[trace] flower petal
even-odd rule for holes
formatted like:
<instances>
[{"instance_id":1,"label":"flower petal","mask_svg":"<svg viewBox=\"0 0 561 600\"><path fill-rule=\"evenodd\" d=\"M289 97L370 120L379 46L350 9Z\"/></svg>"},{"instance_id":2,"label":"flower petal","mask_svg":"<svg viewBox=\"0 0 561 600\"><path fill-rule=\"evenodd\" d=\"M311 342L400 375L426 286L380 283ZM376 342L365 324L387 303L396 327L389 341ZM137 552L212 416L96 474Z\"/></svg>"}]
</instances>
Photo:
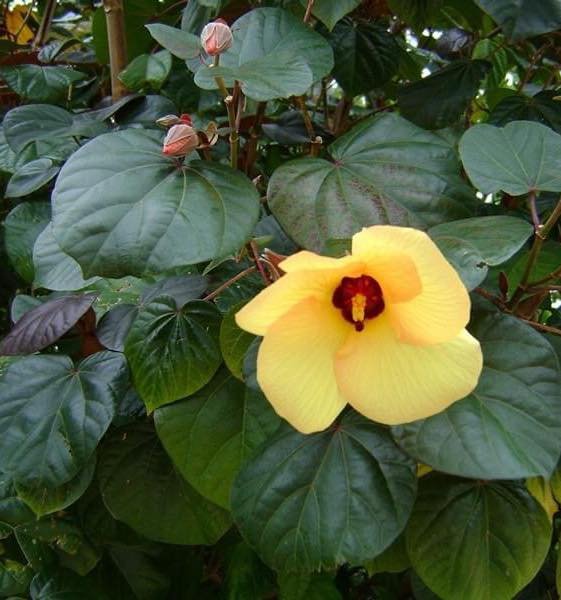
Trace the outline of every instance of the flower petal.
<instances>
[{"instance_id":1,"label":"flower petal","mask_svg":"<svg viewBox=\"0 0 561 600\"><path fill-rule=\"evenodd\" d=\"M435 344L447 341L456 337L469 321L470 303L468 292L454 268L448 263L438 248L425 232L410 228L387 226L375 226L363 230L353 237L353 256L364 261L370 268L379 270L378 276L373 275L380 283L386 296L386 287L400 289L400 299L389 294L389 311L393 325L402 340L417 344ZM409 280L404 279L405 267L395 268L392 264L395 258L384 263L383 257L400 254L405 258L404 265L410 260L416 271L418 282L411 279L411 290L418 289L418 293L407 296L403 289L404 283Z\"/></svg>"},{"instance_id":2,"label":"flower petal","mask_svg":"<svg viewBox=\"0 0 561 600\"><path fill-rule=\"evenodd\" d=\"M354 264L358 262L356 258L349 256L338 258L329 257L316 254L312 252L303 250L289 256L281 262L279 264L280 269L287 273L302 271L310 271L336 269L348 267L352 268Z\"/></svg>"},{"instance_id":3,"label":"flower petal","mask_svg":"<svg viewBox=\"0 0 561 600\"><path fill-rule=\"evenodd\" d=\"M287 273L274 283L263 290L239 311L236 315L236 321L239 327L257 335L264 335L273 323L298 303L307 298L315 298L324 302L331 301L332 294L340 282L343 276L355 274L362 270L363 265L355 261L337 268L330 268L313 271L297 271ZM336 265L336 259L329 259ZM281 265L287 262L285 259Z\"/></svg>"},{"instance_id":4,"label":"flower petal","mask_svg":"<svg viewBox=\"0 0 561 600\"><path fill-rule=\"evenodd\" d=\"M346 404L339 391L334 374L334 356L338 349L342 346L352 327L342 319L335 308L310 297L296 305L269 328L260 346L257 362L257 379L264 393L278 414L303 434L322 430L330 425Z\"/></svg>"},{"instance_id":5,"label":"flower petal","mask_svg":"<svg viewBox=\"0 0 561 600\"><path fill-rule=\"evenodd\" d=\"M415 346L399 340L387 317L380 317L366 325L364 331L351 334L335 358L335 369L337 381L344 397L358 411L367 417L379 422L394 425L428 417L442 411L455 401L466 396L475 388L482 369L482 355L479 342L464 329L452 341L430 346Z\"/></svg>"}]
</instances>

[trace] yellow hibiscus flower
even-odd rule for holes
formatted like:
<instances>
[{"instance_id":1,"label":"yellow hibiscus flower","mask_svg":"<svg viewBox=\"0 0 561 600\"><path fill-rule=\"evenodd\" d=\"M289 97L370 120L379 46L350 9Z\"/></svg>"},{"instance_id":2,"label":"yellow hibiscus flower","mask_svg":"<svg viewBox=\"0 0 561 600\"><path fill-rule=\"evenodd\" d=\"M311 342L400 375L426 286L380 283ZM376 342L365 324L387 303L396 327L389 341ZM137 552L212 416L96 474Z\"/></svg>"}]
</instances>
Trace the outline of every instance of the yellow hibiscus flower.
<instances>
[{"instance_id":1,"label":"yellow hibiscus flower","mask_svg":"<svg viewBox=\"0 0 561 600\"><path fill-rule=\"evenodd\" d=\"M260 346L257 362L257 379L264 393L279 415L304 434L319 431L330 425L347 403L370 419L387 424L400 424L436 414L472 391L476 385L482 368L482 356L479 342L464 329L469 319L470 298L458 275L429 237L420 230L391 226L372 226L353 236L351 255L338 259L320 256L308 251L298 252L279 263L285 275L260 293L237 313L236 320L241 328L264 338Z\"/></svg>"}]
</instances>

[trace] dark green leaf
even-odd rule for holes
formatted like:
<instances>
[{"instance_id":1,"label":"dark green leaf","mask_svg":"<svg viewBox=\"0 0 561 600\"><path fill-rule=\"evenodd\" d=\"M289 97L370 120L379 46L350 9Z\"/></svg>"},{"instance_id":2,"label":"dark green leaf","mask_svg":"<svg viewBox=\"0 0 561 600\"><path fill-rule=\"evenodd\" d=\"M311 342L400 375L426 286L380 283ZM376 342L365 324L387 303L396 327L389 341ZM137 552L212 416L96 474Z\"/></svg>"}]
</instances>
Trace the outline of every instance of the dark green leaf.
<instances>
[{"instance_id":1,"label":"dark green leaf","mask_svg":"<svg viewBox=\"0 0 561 600\"><path fill-rule=\"evenodd\" d=\"M315 0L312 9L312 14L323 23L331 31L342 18L360 5L361 0L338 0L336 3L331 0ZM307 5L307 0L300 0L301 4L306 7Z\"/></svg>"},{"instance_id":2,"label":"dark green leaf","mask_svg":"<svg viewBox=\"0 0 561 600\"><path fill-rule=\"evenodd\" d=\"M280 420L262 394L247 388L224 369L214 378L212 382L197 394L187 399L159 409L154 414L158 434L166 450L183 476L203 495L223 507L229 508L232 483L242 464L278 427Z\"/></svg>"},{"instance_id":3,"label":"dark green leaf","mask_svg":"<svg viewBox=\"0 0 561 600\"><path fill-rule=\"evenodd\" d=\"M48 158L41 158L29 162L16 170L8 183L5 194L6 198L17 198L28 195L39 189L48 183L58 174L60 167Z\"/></svg>"},{"instance_id":4,"label":"dark green leaf","mask_svg":"<svg viewBox=\"0 0 561 600\"><path fill-rule=\"evenodd\" d=\"M0 597L4 598L18 594L26 594L30 583L34 573L29 565L24 565L15 561L8 559L4 561L0 561Z\"/></svg>"},{"instance_id":5,"label":"dark green leaf","mask_svg":"<svg viewBox=\"0 0 561 600\"><path fill-rule=\"evenodd\" d=\"M555 91L548 90L539 92L539 93L531 97L520 94L516 94L508 96L499 102L492 110L488 122L497 126L503 126L512 121L517 120L522 120L535 121L541 123L550 127L558 133L561 133L561 101L553 99L559 94Z\"/></svg>"},{"instance_id":6,"label":"dark green leaf","mask_svg":"<svg viewBox=\"0 0 561 600\"><path fill-rule=\"evenodd\" d=\"M230 526L230 519L227 512L203 498L176 472L151 428L143 423L132 427L119 429L109 438L103 448L99 462L100 487L104 502L114 517L124 522L149 539L174 544L214 544Z\"/></svg>"},{"instance_id":7,"label":"dark green leaf","mask_svg":"<svg viewBox=\"0 0 561 600\"><path fill-rule=\"evenodd\" d=\"M15 207L7 216L4 221L4 241L6 248L6 252L15 270L26 281L31 282L34 278L34 271L32 254L35 240L48 224L50 216L50 208L48 203L40 202L23 202Z\"/></svg>"},{"instance_id":8,"label":"dark green leaf","mask_svg":"<svg viewBox=\"0 0 561 600\"><path fill-rule=\"evenodd\" d=\"M96 297L94 293L84 295L68 295L49 300L28 311L16 323L10 332L0 343L0 354L5 355L31 354L46 348L68 332L91 307Z\"/></svg>"},{"instance_id":9,"label":"dark green leaf","mask_svg":"<svg viewBox=\"0 0 561 600\"><path fill-rule=\"evenodd\" d=\"M235 320L235 315L246 302L242 302L235 305L228 311L222 320L219 339L221 352L227 367L237 379L242 379L242 368L245 355L255 336L246 332L238 327Z\"/></svg>"},{"instance_id":10,"label":"dark green leaf","mask_svg":"<svg viewBox=\"0 0 561 600\"><path fill-rule=\"evenodd\" d=\"M502 190L512 195L523 195L533 190L561 192L561 136L544 125L528 121L514 121L501 128L486 124L474 125L464 134L460 142L460 155L467 173L475 187L485 194Z\"/></svg>"},{"instance_id":11,"label":"dark green leaf","mask_svg":"<svg viewBox=\"0 0 561 600\"><path fill-rule=\"evenodd\" d=\"M335 64L333 73L337 81L349 96L354 96L367 92L386 83L397 71L400 59L399 47L393 36L381 25L374 23L353 22L349 17L337 24L328 38L334 50ZM334 7L339 3L332 3Z\"/></svg>"},{"instance_id":12,"label":"dark green leaf","mask_svg":"<svg viewBox=\"0 0 561 600\"><path fill-rule=\"evenodd\" d=\"M135 386L150 412L158 407L194 393L206 384L215 373L222 360L218 344L220 313L211 303L200 301L189 302L180 309L172 297L163 295L142 307L132 326L125 343L125 352L131 368Z\"/></svg>"},{"instance_id":13,"label":"dark green leaf","mask_svg":"<svg viewBox=\"0 0 561 600\"><path fill-rule=\"evenodd\" d=\"M0 468L22 485L56 487L69 481L86 465L110 423L114 412L114 405L124 391L127 379L126 363L122 355L102 351L89 357L75 366L68 357L51 355L26 357L10 364L0 380L0 397L4 398L0 406Z\"/></svg>"},{"instance_id":14,"label":"dark green leaf","mask_svg":"<svg viewBox=\"0 0 561 600\"><path fill-rule=\"evenodd\" d=\"M557 0L543 0L537 3L532 0L475 0L476 4L493 17L506 36L513 40L519 40L556 30L561 27L561 6Z\"/></svg>"},{"instance_id":15,"label":"dark green leaf","mask_svg":"<svg viewBox=\"0 0 561 600\"><path fill-rule=\"evenodd\" d=\"M69 600L73 599L88 600L110 600L103 590L99 589L95 582L90 579L86 579L69 570L53 570L37 574L31 584L30 592L32 600Z\"/></svg>"},{"instance_id":16,"label":"dark green leaf","mask_svg":"<svg viewBox=\"0 0 561 600\"><path fill-rule=\"evenodd\" d=\"M31 508L38 517L57 512L66 508L72 504L81 497L91 483L95 469L95 460L91 460L82 471L69 481L61 486L54 488L42 486L27 486L16 483L15 486L18 496Z\"/></svg>"},{"instance_id":17,"label":"dark green leaf","mask_svg":"<svg viewBox=\"0 0 561 600\"><path fill-rule=\"evenodd\" d=\"M488 305L481 305L472 323L471 332L481 343L484 359L483 373L474 392L433 417L394 428L394 436L402 448L420 461L438 470L463 476L485 479L511 479L541 475L548 477L556 465L561 449L561 377L557 355L542 335L514 317L500 313Z\"/></svg>"},{"instance_id":18,"label":"dark green leaf","mask_svg":"<svg viewBox=\"0 0 561 600\"><path fill-rule=\"evenodd\" d=\"M413 462L395 446L386 430L355 413L348 413L336 427L317 434L303 435L286 426L272 437L264 450L249 461L237 477L232 492L232 509L235 521L244 536L266 563L279 570L308 572L322 567L329 568L345 562L359 563L378 554L396 538L406 523L415 497L416 479Z\"/></svg>"},{"instance_id":19,"label":"dark green leaf","mask_svg":"<svg viewBox=\"0 0 561 600\"><path fill-rule=\"evenodd\" d=\"M418 81L401 87L398 91L398 102L401 114L419 126L429 129L440 129L457 121L477 92L481 81L491 67L489 62L481 60L457 60L427 77Z\"/></svg>"},{"instance_id":20,"label":"dark green leaf","mask_svg":"<svg viewBox=\"0 0 561 600\"><path fill-rule=\"evenodd\" d=\"M97 281L98 277L84 279L79 265L73 258L63 252L54 237L52 230L52 225L50 222L38 236L33 247L34 282L35 286L57 291L72 291L81 289Z\"/></svg>"},{"instance_id":21,"label":"dark green leaf","mask_svg":"<svg viewBox=\"0 0 561 600\"><path fill-rule=\"evenodd\" d=\"M164 48L170 51L174 56L186 60L196 57L201 52L201 45L199 37L182 30L159 23L145 25L152 37Z\"/></svg>"},{"instance_id":22,"label":"dark green leaf","mask_svg":"<svg viewBox=\"0 0 561 600\"><path fill-rule=\"evenodd\" d=\"M163 50L153 54L143 54L137 57L120 73L119 78L130 90L137 91L148 88L158 91L165 82L170 73L172 65L172 58L171 53L167 50Z\"/></svg>"},{"instance_id":23,"label":"dark green leaf","mask_svg":"<svg viewBox=\"0 0 561 600\"><path fill-rule=\"evenodd\" d=\"M182 307L187 301L198 299L206 289L208 283L206 278L200 275L192 274L164 278L144 290L140 299L140 303L145 305L153 301L159 296L164 295L171 296L175 301L178 307Z\"/></svg>"},{"instance_id":24,"label":"dark green leaf","mask_svg":"<svg viewBox=\"0 0 561 600\"><path fill-rule=\"evenodd\" d=\"M342 600L342 596L338 590L332 577L326 574L313 573L307 574L279 573L279 596L280 600Z\"/></svg>"},{"instance_id":25,"label":"dark green leaf","mask_svg":"<svg viewBox=\"0 0 561 600\"><path fill-rule=\"evenodd\" d=\"M84 73L69 68L57 66L42 66L31 64L20 64L22 65L0 67L0 75L11 89L23 98L35 102L55 103L65 99L71 92L71 87L86 77Z\"/></svg>"},{"instance_id":26,"label":"dark green leaf","mask_svg":"<svg viewBox=\"0 0 561 600\"><path fill-rule=\"evenodd\" d=\"M429 587L445 600L509 600L533 578L544 560L550 545L551 525L545 512L521 484L512 482L489 483L459 479L440 474L431 474L421 479L417 501L406 532L408 552L415 570Z\"/></svg>"},{"instance_id":27,"label":"dark green leaf","mask_svg":"<svg viewBox=\"0 0 561 600\"><path fill-rule=\"evenodd\" d=\"M446 221L470 216L471 194L458 175L459 167L454 150L445 140L416 126L394 114L385 114L358 124L328 148L335 162L313 158L298 159L284 164L274 172L269 184L268 195L271 210L284 228L299 245L320 252L328 240L349 238L364 226L376 224L389 224L425 227Z\"/></svg>"},{"instance_id":28,"label":"dark green leaf","mask_svg":"<svg viewBox=\"0 0 561 600\"><path fill-rule=\"evenodd\" d=\"M100 136L87 144L74 154L61 170L53 194L53 232L62 249L76 259L86 275L119 276L157 271L225 256L238 250L249 237L258 217L259 204L256 189L245 176L223 165L200 161L193 161L179 168L175 161L161 155L161 133L133 130L129 130Z\"/></svg>"},{"instance_id":29,"label":"dark green leaf","mask_svg":"<svg viewBox=\"0 0 561 600\"><path fill-rule=\"evenodd\" d=\"M489 267L504 263L521 248L533 232L532 226L527 222L517 218L506 216L490 216L465 219L437 225L429 230L429 234L439 247L445 256L458 271L466 287L471 290L479 285L486 277Z\"/></svg>"},{"instance_id":30,"label":"dark green leaf","mask_svg":"<svg viewBox=\"0 0 561 600\"><path fill-rule=\"evenodd\" d=\"M59 107L46 104L31 104L14 108L7 113L3 122L3 127L7 142L15 152L21 152L31 141L47 141L76 137L93 137L108 130L107 126L101 121L88 117L88 112L77 116Z\"/></svg>"},{"instance_id":31,"label":"dark green leaf","mask_svg":"<svg viewBox=\"0 0 561 600\"><path fill-rule=\"evenodd\" d=\"M139 309L137 305L131 304L119 304L105 313L100 320L96 328L96 336L102 345L109 350L120 352L124 351L126 339L135 320L138 315Z\"/></svg>"}]
</instances>

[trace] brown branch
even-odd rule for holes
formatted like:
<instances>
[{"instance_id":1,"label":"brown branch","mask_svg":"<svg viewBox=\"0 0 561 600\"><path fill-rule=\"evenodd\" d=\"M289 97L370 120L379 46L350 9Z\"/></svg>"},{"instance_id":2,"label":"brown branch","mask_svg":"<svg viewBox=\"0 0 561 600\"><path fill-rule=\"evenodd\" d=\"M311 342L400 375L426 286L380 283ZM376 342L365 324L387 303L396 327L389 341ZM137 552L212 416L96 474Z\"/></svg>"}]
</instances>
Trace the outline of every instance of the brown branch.
<instances>
[{"instance_id":1,"label":"brown branch","mask_svg":"<svg viewBox=\"0 0 561 600\"><path fill-rule=\"evenodd\" d=\"M33 48L41 47L47 40L52 22L57 6L57 0L47 0L41 21L37 32L32 44Z\"/></svg>"},{"instance_id":2,"label":"brown branch","mask_svg":"<svg viewBox=\"0 0 561 600\"><path fill-rule=\"evenodd\" d=\"M119 74L123 71L127 64L127 53L125 31L124 9L123 0L103 0L103 5L106 19L110 60L111 83L112 97L114 103L127 94L127 89L119 78Z\"/></svg>"},{"instance_id":3,"label":"brown branch","mask_svg":"<svg viewBox=\"0 0 561 600\"><path fill-rule=\"evenodd\" d=\"M258 142L261 131L261 126L264 118L267 102L258 102L257 109L253 124L250 131L250 136L246 146L247 150L246 157L245 170L246 174L250 174L253 165L256 159Z\"/></svg>"},{"instance_id":4,"label":"brown branch","mask_svg":"<svg viewBox=\"0 0 561 600\"><path fill-rule=\"evenodd\" d=\"M545 325L528 319L521 317L517 317L521 320L527 323L538 330L556 335L561 335L561 329L556 328L552 326Z\"/></svg>"},{"instance_id":5,"label":"brown branch","mask_svg":"<svg viewBox=\"0 0 561 600\"><path fill-rule=\"evenodd\" d=\"M306 11L303 20L303 22L307 24L311 20L312 12L315 1L316 0L308 0L307 5Z\"/></svg>"}]
</instances>

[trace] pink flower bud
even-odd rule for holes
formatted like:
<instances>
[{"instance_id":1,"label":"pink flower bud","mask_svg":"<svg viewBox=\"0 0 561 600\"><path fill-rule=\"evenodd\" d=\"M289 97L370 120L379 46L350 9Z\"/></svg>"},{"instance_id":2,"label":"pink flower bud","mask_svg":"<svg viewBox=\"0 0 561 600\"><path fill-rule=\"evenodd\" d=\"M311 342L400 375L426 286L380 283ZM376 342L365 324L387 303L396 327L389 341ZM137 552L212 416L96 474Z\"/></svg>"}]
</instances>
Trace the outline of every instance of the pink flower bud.
<instances>
[{"instance_id":1,"label":"pink flower bud","mask_svg":"<svg viewBox=\"0 0 561 600\"><path fill-rule=\"evenodd\" d=\"M219 55L231 47L233 39L231 30L227 23L222 19L218 19L215 21L207 24L202 31L201 36L201 42L204 49L208 55L212 56Z\"/></svg>"},{"instance_id":2,"label":"pink flower bud","mask_svg":"<svg viewBox=\"0 0 561 600\"><path fill-rule=\"evenodd\" d=\"M190 126L186 124L177 124L170 128L164 140L162 153L167 156L185 156L195 149L199 144L199 138L197 132Z\"/></svg>"}]
</instances>

